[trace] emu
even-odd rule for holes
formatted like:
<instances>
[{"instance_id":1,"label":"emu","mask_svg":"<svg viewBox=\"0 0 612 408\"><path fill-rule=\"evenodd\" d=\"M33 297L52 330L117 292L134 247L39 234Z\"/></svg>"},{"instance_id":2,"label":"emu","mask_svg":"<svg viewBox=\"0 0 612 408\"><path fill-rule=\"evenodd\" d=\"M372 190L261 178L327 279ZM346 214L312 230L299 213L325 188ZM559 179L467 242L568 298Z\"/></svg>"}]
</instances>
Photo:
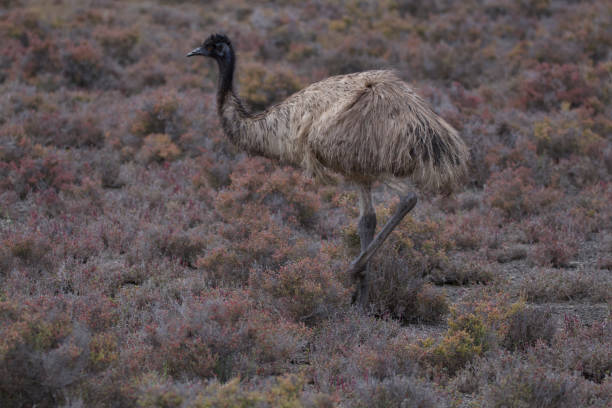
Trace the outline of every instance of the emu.
<instances>
[{"instance_id":1,"label":"emu","mask_svg":"<svg viewBox=\"0 0 612 408\"><path fill-rule=\"evenodd\" d=\"M335 173L358 186L360 202L360 218L358 224L361 253L351 264L350 271L357 284L352 301L365 309L368 305L370 282L368 262L391 232L417 203L416 193L407 191L408 181L417 186L432 191L448 190L457 185L466 170L468 149L456 130L434 112L406 83L399 79L393 71L377 70L334 76L312 84L263 112L251 113L241 101L234 87L235 53L231 42L226 35L214 34L186 56L206 56L217 61L219 72L217 95L217 110L224 131L232 143L252 154L299 166L321 183L329 182ZM372 201L371 187L375 181L380 181L399 191L401 196L398 208L375 238L376 216Z\"/></svg>"}]
</instances>

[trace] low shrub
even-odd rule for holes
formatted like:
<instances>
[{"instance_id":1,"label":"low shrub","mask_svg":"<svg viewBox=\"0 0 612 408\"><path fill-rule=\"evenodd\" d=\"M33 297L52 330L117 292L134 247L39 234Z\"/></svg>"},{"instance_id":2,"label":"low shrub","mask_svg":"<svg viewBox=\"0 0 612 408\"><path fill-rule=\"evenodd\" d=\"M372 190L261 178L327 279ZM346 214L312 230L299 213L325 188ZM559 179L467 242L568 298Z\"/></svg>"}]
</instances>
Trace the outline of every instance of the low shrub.
<instances>
[{"instance_id":1,"label":"low shrub","mask_svg":"<svg viewBox=\"0 0 612 408\"><path fill-rule=\"evenodd\" d=\"M450 406L448 401L445 401L440 392L425 384L421 381L415 378L400 376L395 376L381 381L375 380L359 382L355 387L355 391L351 400L351 406L362 408L393 408L413 407L428 408Z\"/></svg>"},{"instance_id":2,"label":"low shrub","mask_svg":"<svg viewBox=\"0 0 612 408\"><path fill-rule=\"evenodd\" d=\"M148 328L149 340L157 351L151 361L161 372L165 372L176 378L217 378L223 382L237 375L248 377L274 374L287 365L302 352L308 332L303 326L289 322L266 310L256 308L253 302L245 291L237 290L230 292L211 291L201 298L185 299L179 309L169 309L159 312L157 322Z\"/></svg>"},{"instance_id":3,"label":"low shrub","mask_svg":"<svg viewBox=\"0 0 612 408\"><path fill-rule=\"evenodd\" d=\"M576 255L578 251L577 244L572 238L571 233L552 229L549 227L543 227L537 233L537 243L529 255L529 259L539 266L551 266L557 268L566 267L569 263Z\"/></svg>"},{"instance_id":4,"label":"low shrub","mask_svg":"<svg viewBox=\"0 0 612 408\"><path fill-rule=\"evenodd\" d=\"M486 187L486 192L490 206L500 210L506 218L515 219L519 219L527 215L537 214L555 203L560 198L560 192L554 190L550 188L538 188L535 184L529 169L524 167L520 167L515 169L508 168L499 173L493 174L489 180Z\"/></svg>"},{"instance_id":5,"label":"low shrub","mask_svg":"<svg viewBox=\"0 0 612 408\"><path fill-rule=\"evenodd\" d=\"M294 375L284 375L269 380L259 385L258 390L252 390L250 384L242 384L239 378L235 378L225 383L214 381L194 387L186 385L169 384L161 378L154 376L146 376L140 383L137 390L138 398L136 404L142 408L191 406L201 408L223 407L228 408L253 407L268 408L282 407L303 408L330 408L334 406L332 398L325 394L304 392L304 378Z\"/></svg>"},{"instance_id":6,"label":"low shrub","mask_svg":"<svg viewBox=\"0 0 612 408\"><path fill-rule=\"evenodd\" d=\"M85 113L66 115L55 113L42 113L37 115L30 121L24 127L26 134L30 136L33 141L40 144L56 146L60 148L71 147L69 148L88 147L102 147L105 140L99 119L94 115L90 113Z\"/></svg>"},{"instance_id":7,"label":"low shrub","mask_svg":"<svg viewBox=\"0 0 612 408\"><path fill-rule=\"evenodd\" d=\"M569 270L539 269L534 273L527 276L520 289L525 296L527 300L537 302L552 302L565 301L588 300L596 302L604 302L609 300L612 292L612 281L606 273L601 271L587 269Z\"/></svg>"},{"instance_id":8,"label":"low shrub","mask_svg":"<svg viewBox=\"0 0 612 408\"><path fill-rule=\"evenodd\" d=\"M423 322L430 323L439 322L448 311L448 305L444 293L426 283L421 271L393 253L388 248L382 248L374 259L375 264L371 266L370 276L376 277L371 281L370 300L373 308L377 314L384 316L388 315L406 322Z\"/></svg>"},{"instance_id":9,"label":"low shrub","mask_svg":"<svg viewBox=\"0 0 612 408\"><path fill-rule=\"evenodd\" d=\"M490 268L482 264L474 262L447 262L446 264L439 268L434 269L429 276L429 278L434 284L438 285L449 284L454 285L481 284L485 284L489 282L493 279L493 274L490 269Z\"/></svg>"},{"instance_id":10,"label":"low shrub","mask_svg":"<svg viewBox=\"0 0 612 408\"><path fill-rule=\"evenodd\" d=\"M342 307L347 305L350 299L348 291L337 279L336 273L327 259L320 258L305 258L293 263L289 263L276 270L267 269L262 271L252 270L249 279L249 290L255 294L260 292L263 296L256 296L261 299L266 295L270 297L273 304L282 314L293 320L306 322L311 324L336 312Z\"/></svg>"},{"instance_id":11,"label":"low shrub","mask_svg":"<svg viewBox=\"0 0 612 408\"><path fill-rule=\"evenodd\" d=\"M573 155L584 155L592 158L601 160L605 141L601 136L591 130L588 123L581 123L574 115L566 114L562 119L554 120L546 120L535 123L533 131L538 154L545 154L552 158L556 162L563 158L567 158Z\"/></svg>"},{"instance_id":12,"label":"low shrub","mask_svg":"<svg viewBox=\"0 0 612 408\"><path fill-rule=\"evenodd\" d=\"M25 304L18 305L10 301L0 301L0 400L11 406L37 405L50 406L62 401L62 391L74 384L84 380L84 370L87 362L89 334L85 328L74 326L65 312L67 305L61 298L53 298L41 297Z\"/></svg>"},{"instance_id":13,"label":"low shrub","mask_svg":"<svg viewBox=\"0 0 612 408\"><path fill-rule=\"evenodd\" d=\"M93 35L102 46L105 53L113 58L122 64L127 64L133 62L134 58L131 54L131 52L139 39L139 34L134 28L118 29L113 29L104 27L97 27Z\"/></svg>"},{"instance_id":14,"label":"low shrub","mask_svg":"<svg viewBox=\"0 0 612 408\"><path fill-rule=\"evenodd\" d=\"M21 61L22 74L28 78L32 78L42 72L58 72L61 66L58 45L50 38L43 39L35 35L31 35L29 38L29 46L24 56Z\"/></svg>"},{"instance_id":15,"label":"low shrub","mask_svg":"<svg viewBox=\"0 0 612 408\"><path fill-rule=\"evenodd\" d=\"M70 187L76 183L77 179L72 169L72 167L63 156L50 149L39 149L37 153L29 157L25 157L17 162L7 163L0 163L0 171L2 171L7 175L4 179L0 181L0 189L7 190L9 189L15 191L21 199L25 199L28 194L32 192L43 191L47 189L52 189L57 192L70 189Z\"/></svg>"},{"instance_id":16,"label":"low shrub","mask_svg":"<svg viewBox=\"0 0 612 408\"><path fill-rule=\"evenodd\" d=\"M184 124L184 119L179 109L179 101L177 95L172 93L154 91L146 97L144 104L137 112L136 117L133 121L130 128L131 132L137 136L144 137L153 134L166 134L174 139L181 135Z\"/></svg>"},{"instance_id":17,"label":"low shrub","mask_svg":"<svg viewBox=\"0 0 612 408\"><path fill-rule=\"evenodd\" d=\"M256 111L260 111L270 106L272 103L281 101L293 93L301 89L303 85L298 77L292 71L282 68L272 68L268 66L252 63L241 68L240 79L240 84L241 94L249 105Z\"/></svg>"},{"instance_id":18,"label":"low shrub","mask_svg":"<svg viewBox=\"0 0 612 408\"><path fill-rule=\"evenodd\" d=\"M411 376L415 371L414 359L409 354L406 346L411 339L402 329L397 320L385 320L364 314L355 308L350 308L333 315L316 326L314 337L310 342L308 359L314 388L318 391L335 394L340 393L348 396L354 393L359 386L364 386L371 381L378 382L397 375Z\"/></svg>"},{"instance_id":19,"label":"low shrub","mask_svg":"<svg viewBox=\"0 0 612 408\"><path fill-rule=\"evenodd\" d=\"M501 248L498 250L492 252L492 257L499 263L506 263L514 261L521 260L527 258L528 253L526 246L522 245L513 245L507 247Z\"/></svg>"},{"instance_id":20,"label":"low shrub","mask_svg":"<svg viewBox=\"0 0 612 408\"><path fill-rule=\"evenodd\" d=\"M441 341L437 345L434 339L428 338L410 346L410 354L423 366L431 376L454 376L466 366L480 357L499 349L500 345L515 349L535 344L538 340L551 341L554 335L554 325L548 315L528 315L523 301L510 304L499 299L474 302L463 305L464 310L452 309L451 316L448 321L448 329ZM546 323L536 327L540 323Z\"/></svg>"},{"instance_id":21,"label":"low shrub","mask_svg":"<svg viewBox=\"0 0 612 408\"><path fill-rule=\"evenodd\" d=\"M566 315L563 329L550 349L542 351L539 355L542 359L549 361L552 366L560 368L568 368L581 374L586 380L598 384L604 383L612 378L612 330L607 322L596 322L590 325L586 325L574 317ZM608 394L608 399L612 401L612 394Z\"/></svg>"},{"instance_id":22,"label":"low shrub","mask_svg":"<svg viewBox=\"0 0 612 408\"><path fill-rule=\"evenodd\" d=\"M586 398L580 386L580 381L574 376L567 373L558 373L548 369L540 367L539 364L525 361L518 357L511 357L509 362L498 368L493 382L485 390L486 407L516 407L529 406L547 408L556 408L586 406Z\"/></svg>"},{"instance_id":23,"label":"low shrub","mask_svg":"<svg viewBox=\"0 0 612 408\"><path fill-rule=\"evenodd\" d=\"M178 146L174 143L172 141L169 135L165 134L150 134L144 138L143 144L138 154L139 159L146 163L155 162L172 161L176 159L180 156L181 152Z\"/></svg>"},{"instance_id":24,"label":"low shrub","mask_svg":"<svg viewBox=\"0 0 612 408\"><path fill-rule=\"evenodd\" d=\"M425 278L438 268L442 268L448 260L446 253L454 245L443 232L441 224L432 220L418 221L408 216L394 231L370 262L370 275L372 279L370 298L375 311L382 315L389 315L407 322L437 322L449 311L444 293L426 284ZM356 246L358 237L354 237L351 242ZM378 212L384 214L386 209Z\"/></svg>"},{"instance_id":25,"label":"low shrub","mask_svg":"<svg viewBox=\"0 0 612 408\"><path fill-rule=\"evenodd\" d=\"M525 77L521 85L521 95L519 101L521 105L528 109L534 109L549 110L558 109L562 102L569 102L571 107L581 106L593 94L593 90L589 83L584 79L579 67L571 63L563 64L551 64L544 62L535 66L532 71L526 71L524 75Z\"/></svg>"},{"instance_id":26,"label":"low shrub","mask_svg":"<svg viewBox=\"0 0 612 408\"><path fill-rule=\"evenodd\" d=\"M556 332L556 326L550 310L540 308L526 307L522 304L518 304L510 314L507 323L507 328L502 343L503 346L511 350L523 350L531 346L535 345L537 341L542 341L550 344Z\"/></svg>"},{"instance_id":27,"label":"low shrub","mask_svg":"<svg viewBox=\"0 0 612 408\"><path fill-rule=\"evenodd\" d=\"M88 42L83 42L79 43L70 43L63 47L61 55L62 63L62 71L64 76L70 84L85 88L91 87L108 74L108 69L104 64L102 52L92 44Z\"/></svg>"}]
</instances>

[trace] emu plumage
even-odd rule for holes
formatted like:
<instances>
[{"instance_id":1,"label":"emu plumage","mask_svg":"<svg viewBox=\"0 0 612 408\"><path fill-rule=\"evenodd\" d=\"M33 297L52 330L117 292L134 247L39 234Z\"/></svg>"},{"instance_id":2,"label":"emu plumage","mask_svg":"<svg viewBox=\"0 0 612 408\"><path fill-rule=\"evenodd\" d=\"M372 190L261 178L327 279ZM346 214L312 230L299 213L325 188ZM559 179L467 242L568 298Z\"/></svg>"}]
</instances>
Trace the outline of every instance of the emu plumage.
<instances>
[{"instance_id":1,"label":"emu plumage","mask_svg":"<svg viewBox=\"0 0 612 408\"><path fill-rule=\"evenodd\" d=\"M236 145L250 152L303 167L313 176L322 181L329 180L334 172L351 181L370 184L378 180L409 179L422 188L434 190L455 185L465 170L467 149L455 130L445 121L433 112L417 94L391 71L379 70L330 77L307 87L261 113L251 114L246 111L234 93L228 94L219 105L219 112L225 132Z\"/></svg>"},{"instance_id":2,"label":"emu plumage","mask_svg":"<svg viewBox=\"0 0 612 408\"><path fill-rule=\"evenodd\" d=\"M448 190L456 186L466 170L468 150L456 130L434 112L413 90L392 71L377 70L330 77L309 86L260 113L250 113L239 98L234 88L235 53L230 40L224 35L214 34L187 56L202 55L217 60L220 72L217 94L217 109L224 131L234 144L250 153L303 167L311 175L321 182L328 182L336 173L358 186L360 197L360 219L358 224L362 253L350 268L357 281L357 288L353 300L365 308L368 302L369 281L368 262L387 236L416 203L416 195L410 192L402 198L397 212L375 239L376 217L372 203L371 186L376 181L382 181L393 187L405 186L404 180L409 180L419 187L431 191Z\"/></svg>"}]
</instances>

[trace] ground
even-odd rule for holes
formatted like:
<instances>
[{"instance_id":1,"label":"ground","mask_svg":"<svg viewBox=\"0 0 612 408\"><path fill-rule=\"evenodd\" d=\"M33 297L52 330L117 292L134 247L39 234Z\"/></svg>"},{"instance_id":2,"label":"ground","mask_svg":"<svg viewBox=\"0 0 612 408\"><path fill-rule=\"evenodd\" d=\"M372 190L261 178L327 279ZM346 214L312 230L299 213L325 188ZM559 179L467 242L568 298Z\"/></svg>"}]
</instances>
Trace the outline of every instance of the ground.
<instances>
[{"instance_id":1,"label":"ground","mask_svg":"<svg viewBox=\"0 0 612 408\"><path fill-rule=\"evenodd\" d=\"M612 183L612 7L608 1L359 1L132 1L4 0L0 6L0 403L8 407L52 406L231 407L609 407L612 403ZM222 134L215 106L216 67L212 61L184 57L212 32L224 32L232 38L238 53L237 85L246 103L256 110L277 102L306 85L331 75L392 67L458 130L470 148L470 171L461 188L449 197L418 192L420 201L374 257L374 286L369 311L359 311L349 303L354 284L346 272L359 247L357 192L349 185L318 186L299 170L239 152ZM399 199L381 184L374 192L379 228L392 212Z\"/></svg>"}]
</instances>

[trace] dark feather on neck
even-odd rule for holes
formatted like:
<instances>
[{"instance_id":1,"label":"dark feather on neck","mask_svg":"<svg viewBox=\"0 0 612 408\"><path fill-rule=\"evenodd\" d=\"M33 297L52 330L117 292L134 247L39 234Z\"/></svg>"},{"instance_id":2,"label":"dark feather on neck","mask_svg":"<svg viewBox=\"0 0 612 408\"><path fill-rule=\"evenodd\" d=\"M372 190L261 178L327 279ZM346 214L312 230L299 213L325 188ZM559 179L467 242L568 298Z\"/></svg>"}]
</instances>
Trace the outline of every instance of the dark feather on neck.
<instances>
[{"instance_id":1,"label":"dark feather on neck","mask_svg":"<svg viewBox=\"0 0 612 408\"><path fill-rule=\"evenodd\" d=\"M219 67L219 78L217 96L218 108L220 109L227 101L227 97L234 93L233 84L233 80L235 68L235 55L231 46L227 46L227 51L223 57L216 59Z\"/></svg>"}]
</instances>

